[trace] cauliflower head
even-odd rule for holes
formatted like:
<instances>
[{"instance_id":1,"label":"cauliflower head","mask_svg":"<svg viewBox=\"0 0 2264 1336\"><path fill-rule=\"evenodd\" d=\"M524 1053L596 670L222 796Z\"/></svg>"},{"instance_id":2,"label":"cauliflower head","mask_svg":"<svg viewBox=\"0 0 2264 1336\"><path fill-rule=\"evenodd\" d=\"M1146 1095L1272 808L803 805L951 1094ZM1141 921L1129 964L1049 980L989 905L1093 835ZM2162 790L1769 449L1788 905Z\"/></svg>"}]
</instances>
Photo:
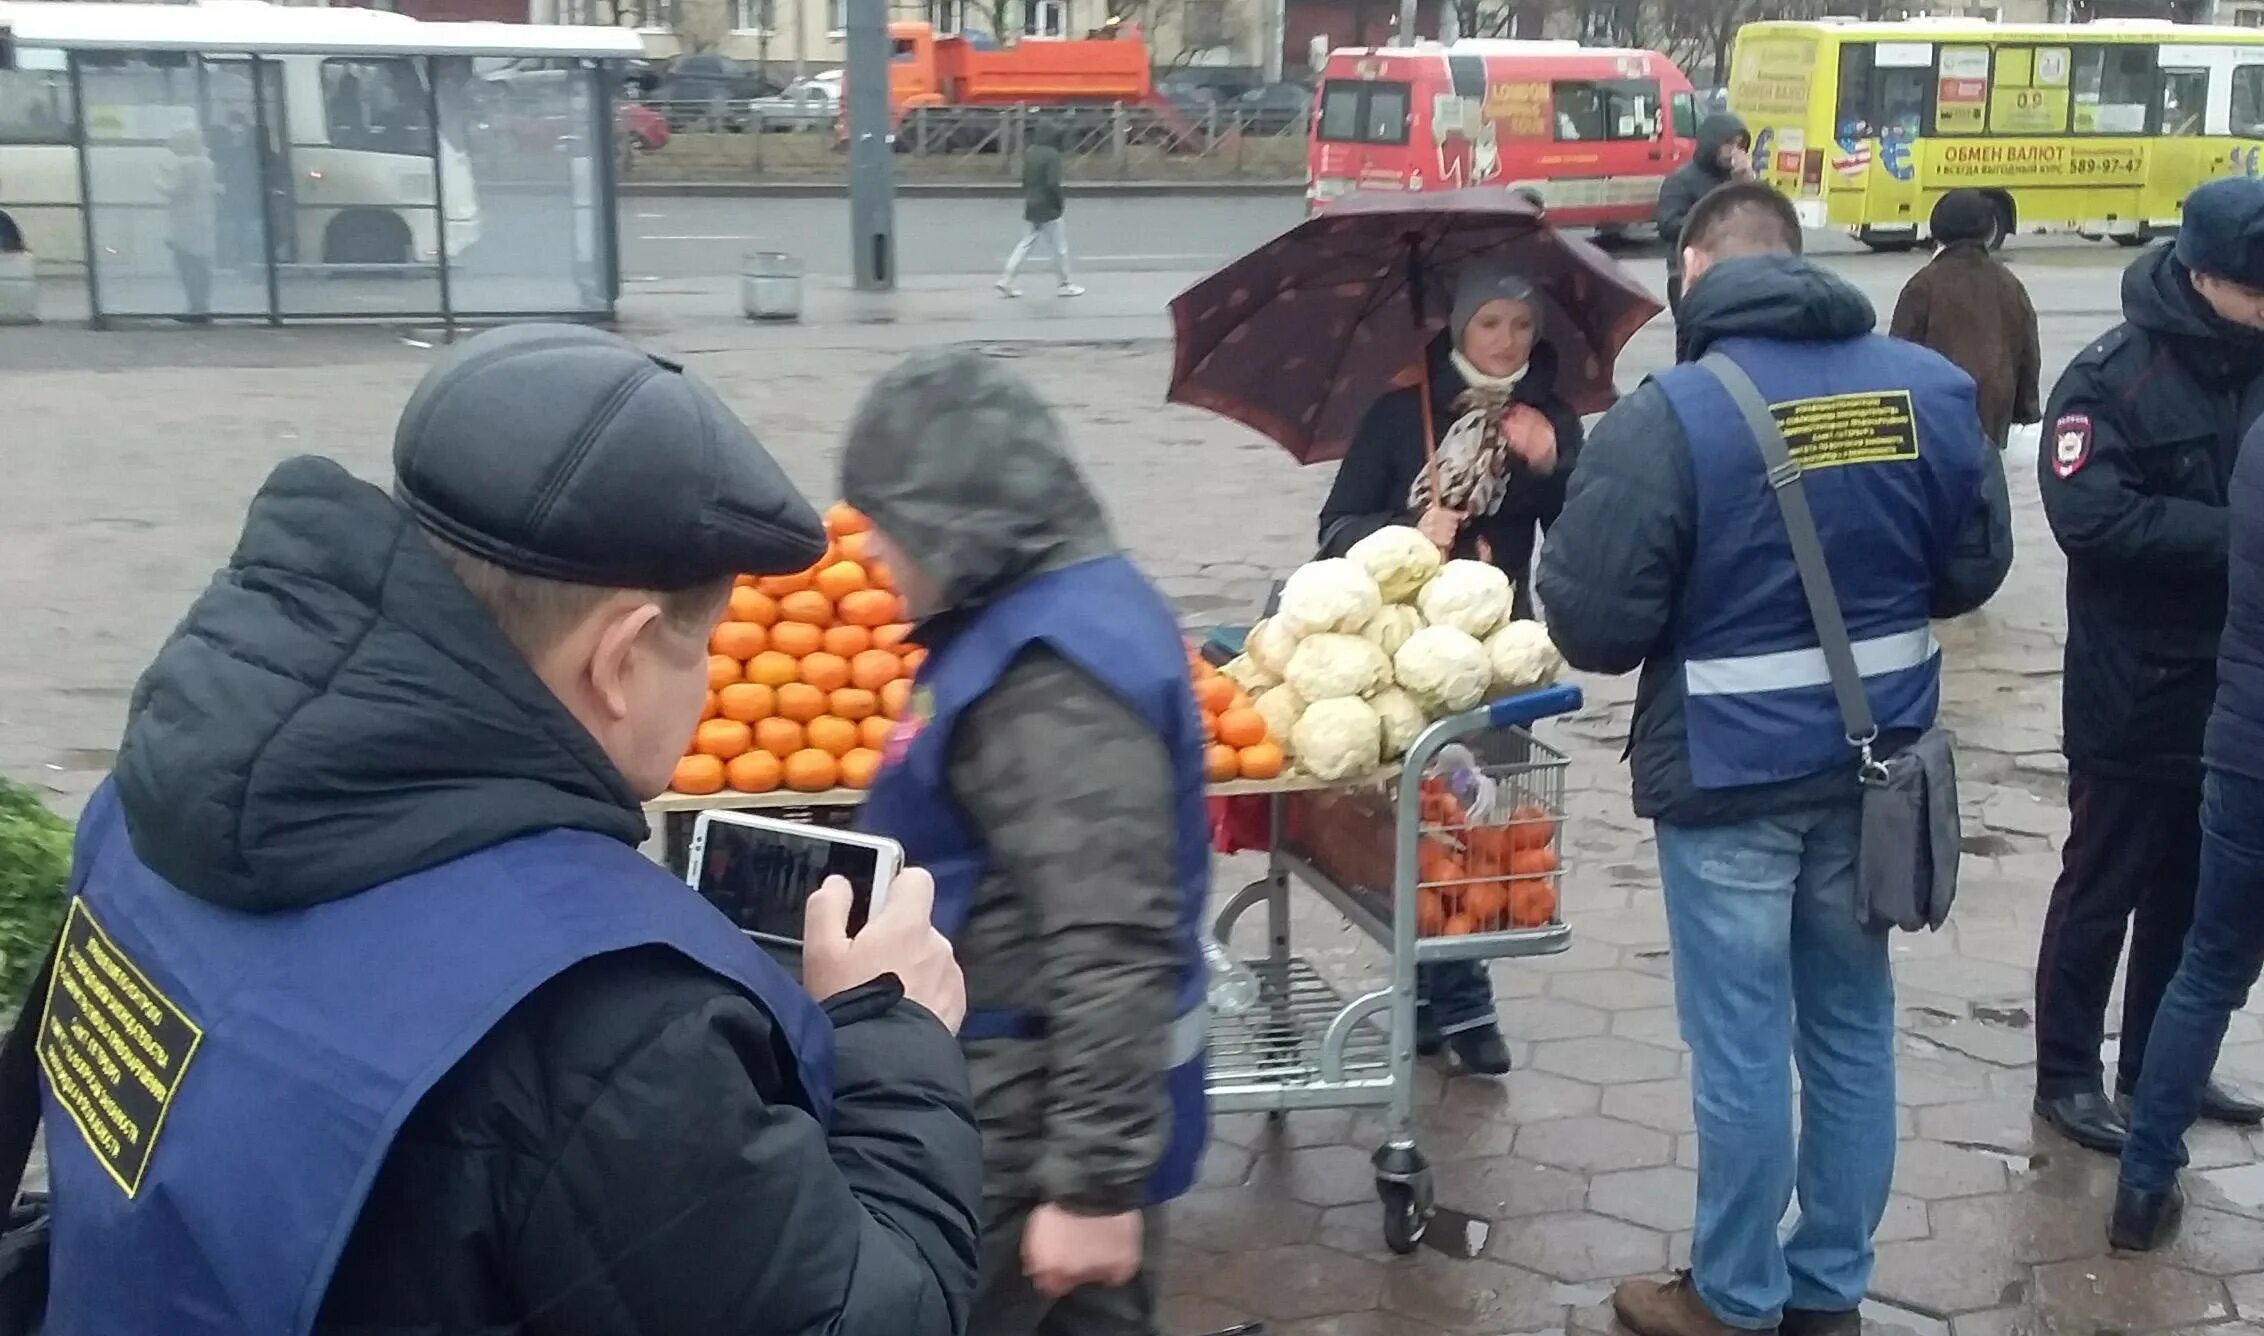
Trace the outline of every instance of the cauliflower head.
<instances>
[{"instance_id":1,"label":"cauliflower head","mask_svg":"<svg viewBox=\"0 0 2264 1336\"><path fill-rule=\"evenodd\" d=\"M1512 620L1486 638L1485 645L1490 662L1495 686L1512 691L1533 690L1552 682L1564 667L1564 659L1540 622L1531 620Z\"/></svg>"},{"instance_id":2,"label":"cauliflower head","mask_svg":"<svg viewBox=\"0 0 2264 1336\"><path fill-rule=\"evenodd\" d=\"M1308 702L1337 697L1368 695L1392 682L1392 663L1378 646L1360 636L1325 632L1306 637L1298 643L1284 674L1284 681Z\"/></svg>"},{"instance_id":3,"label":"cauliflower head","mask_svg":"<svg viewBox=\"0 0 2264 1336\"><path fill-rule=\"evenodd\" d=\"M1395 760L1404 755L1430 721L1420 702L1406 690L1395 686L1377 693L1369 702L1381 721L1384 760Z\"/></svg>"},{"instance_id":4,"label":"cauliflower head","mask_svg":"<svg viewBox=\"0 0 2264 1336\"><path fill-rule=\"evenodd\" d=\"M1384 600L1390 603L1404 603L1414 598L1418 591L1438 573L1442 561L1437 546L1411 526L1390 526L1378 530L1353 545L1347 552L1348 559L1359 565L1377 584Z\"/></svg>"},{"instance_id":5,"label":"cauliflower head","mask_svg":"<svg viewBox=\"0 0 2264 1336\"><path fill-rule=\"evenodd\" d=\"M1279 675L1268 670L1245 653L1227 662L1220 670L1221 674L1231 680L1247 694L1254 694L1280 683Z\"/></svg>"},{"instance_id":6,"label":"cauliflower head","mask_svg":"<svg viewBox=\"0 0 2264 1336\"><path fill-rule=\"evenodd\" d=\"M1366 701L1350 696L1313 701L1300 716L1293 731L1292 744L1301 766L1323 781L1347 780L1373 770L1381 764L1381 723L1375 710Z\"/></svg>"},{"instance_id":7,"label":"cauliflower head","mask_svg":"<svg viewBox=\"0 0 2264 1336\"><path fill-rule=\"evenodd\" d=\"M1394 655L1409 637L1425 625L1422 616L1415 608L1399 604L1386 604L1361 628L1360 635L1378 645L1386 655Z\"/></svg>"},{"instance_id":8,"label":"cauliflower head","mask_svg":"<svg viewBox=\"0 0 2264 1336\"><path fill-rule=\"evenodd\" d=\"M1432 711L1439 713L1452 713L1472 708L1482 700L1493 679L1491 662L1481 641L1451 626L1430 626L1414 634L1401 648L1393 661L1397 683Z\"/></svg>"},{"instance_id":9,"label":"cauliflower head","mask_svg":"<svg viewBox=\"0 0 2264 1336\"><path fill-rule=\"evenodd\" d=\"M1303 636L1324 632L1357 633L1384 601L1375 581L1359 565L1346 558L1329 558L1308 563L1292 573L1282 589L1276 620L1286 622L1291 630Z\"/></svg>"},{"instance_id":10,"label":"cauliflower head","mask_svg":"<svg viewBox=\"0 0 2264 1336\"><path fill-rule=\"evenodd\" d=\"M1275 618L1261 621L1254 626L1246 639L1245 654L1259 667L1279 679L1285 671L1300 637L1283 619Z\"/></svg>"},{"instance_id":11,"label":"cauliflower head","mask_svg":"<svg viewBox=\"0 0 2264 1336\"><path fill-rule=\"evenodd\" d=\"M1269 735L1290 757L1295 755L1293 739L1294 726L1307 707L1306 700L1288 685L1278 685L1259 692L1253 699L1253 707L1265 721Z\"/></svg>"},{"instance_id":12,"label":"cauliflower head","mask_svg":"<svg viewBox=\"0 0 2264 1336\"><path fill-rule=\"evenodd\" d=\"M1467 559L1445 562L1436 577L1421 589L1416 603L1426 622L1433 627L1448 627L1482 640L1511 617L1512 587L1508 576L1492 564Z\"/></svg>"}]
</instances>

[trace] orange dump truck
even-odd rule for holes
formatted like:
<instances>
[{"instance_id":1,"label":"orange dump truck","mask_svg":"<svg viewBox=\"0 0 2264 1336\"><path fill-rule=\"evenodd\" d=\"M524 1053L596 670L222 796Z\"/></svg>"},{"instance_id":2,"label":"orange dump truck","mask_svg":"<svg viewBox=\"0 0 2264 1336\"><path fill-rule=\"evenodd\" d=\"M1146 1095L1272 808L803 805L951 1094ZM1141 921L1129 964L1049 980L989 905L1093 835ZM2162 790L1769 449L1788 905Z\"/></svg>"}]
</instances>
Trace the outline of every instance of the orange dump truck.
<instances>
[{"instance_id":1,"label":"orange dump truck","mask_svg":"<svg viewBox=\"0 0 2264 1336\"><path fill-rule=\"evenodd\" d=\"M898 118L910 109L943 105L1078 104L1147 103L1153 95L1150 56L1135 26L1125 25L1112 37L1077 39L1026 38L1010 48L978 49L964 36L939 37L926 22L891 23L891 108Z\"/></svg>"}]
</instances>

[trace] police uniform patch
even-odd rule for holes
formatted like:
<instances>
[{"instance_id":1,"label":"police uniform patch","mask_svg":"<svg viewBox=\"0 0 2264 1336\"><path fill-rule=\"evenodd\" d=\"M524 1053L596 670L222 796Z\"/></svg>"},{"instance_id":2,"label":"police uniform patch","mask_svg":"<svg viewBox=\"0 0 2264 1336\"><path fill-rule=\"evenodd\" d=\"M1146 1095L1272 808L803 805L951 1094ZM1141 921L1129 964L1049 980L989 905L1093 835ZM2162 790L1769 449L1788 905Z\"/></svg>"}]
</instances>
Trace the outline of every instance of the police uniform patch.
<instances>
[{"instance_id":1,"label":"police uniform patch","mask_svg":"<svg viewBox=\"0 0 2264 1336\"><path fill-rule=\"evenodd\" d=\"M2052 432L2052 464L2055 475L2064 480L2070 478L2081 469L2088 460L2092 446L2093 429L2091 420L2086 414L2066 414L2057 419Z\"/></svg>"}]
</instances>

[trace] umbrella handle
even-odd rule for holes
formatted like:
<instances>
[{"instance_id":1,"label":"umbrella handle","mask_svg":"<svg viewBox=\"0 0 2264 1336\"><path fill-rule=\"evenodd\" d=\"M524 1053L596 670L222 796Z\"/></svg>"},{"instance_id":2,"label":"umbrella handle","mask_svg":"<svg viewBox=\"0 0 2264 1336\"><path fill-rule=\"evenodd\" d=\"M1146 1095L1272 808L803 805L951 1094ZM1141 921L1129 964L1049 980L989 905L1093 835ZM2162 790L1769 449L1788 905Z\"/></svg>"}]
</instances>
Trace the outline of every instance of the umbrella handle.
<instances>
[{"instance_id":1,"label":"umbrella handle","mask_svg":"<svg viewBox=\"0 0 2264 1336\"><path fill-rule=\"evenodd\" d=\"M1426 352L1418 384L1426 472L1429 482L1432 507L1437 508L1443 507L1443 494L1437 468L1435 423L1432 402L1432 385L1428 364L1429 358Z\"/></svg>"}]
</instances>

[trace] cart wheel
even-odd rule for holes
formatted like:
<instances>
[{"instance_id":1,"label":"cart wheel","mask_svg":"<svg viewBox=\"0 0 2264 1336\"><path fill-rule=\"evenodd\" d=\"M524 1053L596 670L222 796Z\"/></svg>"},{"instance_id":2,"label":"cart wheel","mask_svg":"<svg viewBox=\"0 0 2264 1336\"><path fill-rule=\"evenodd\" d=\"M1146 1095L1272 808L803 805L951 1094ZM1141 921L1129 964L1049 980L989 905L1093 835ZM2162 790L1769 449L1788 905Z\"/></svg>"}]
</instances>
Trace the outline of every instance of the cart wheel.
<instances>
[{"instance_id":1,"label":"cart wheel","mask_svg":"<svg viewBox=\"0 0 2264 1336\"><path fill-rule=\"evenodd\" d=\"M1423 1238L1432 1215L1433 1197L1429 1174L1427 1169L1412 1182L1401 1182L1379 1179L1376 1187L1383 1207L1383 1231L1386 1244L1393 1253L1403 1255L1413 1253Z\"/></svg>"}]
</instances>

